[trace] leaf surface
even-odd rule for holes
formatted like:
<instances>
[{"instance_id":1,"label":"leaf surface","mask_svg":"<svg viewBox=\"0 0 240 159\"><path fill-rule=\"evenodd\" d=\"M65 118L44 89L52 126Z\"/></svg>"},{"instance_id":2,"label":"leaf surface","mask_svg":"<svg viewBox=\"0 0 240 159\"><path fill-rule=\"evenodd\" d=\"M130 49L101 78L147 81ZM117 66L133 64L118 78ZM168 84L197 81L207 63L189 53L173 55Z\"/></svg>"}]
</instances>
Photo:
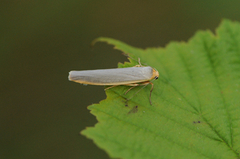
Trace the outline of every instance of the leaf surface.
<instances>
[{"instance_id":1,"label":"leaf surface","mask_svg":"<svg viewBox=\"0 0 240 159\"><path fill-rule=\"evenodd\" d=\"M232 22L228 20L224 20L217 30L215 35L209 31L199 31L187 43L183 42L172 42L164 48L153 48L141 49L130 46L122 42L108 38L98 38L97 41L107 42L131 57L130 61L123 64L119 64L119 67L130 67L138 64L133 59L140 58L142 63L157 69L160 75L158 80L153 81L154 87L151 98L153 105L149 104L149 96L151 85L148 85L128 101L128 106L125 106L125 99L130 97L136 93L141 87L134 88L125 95L125 92L130 88L127 86L119 86L106 90L107 98L98 104L94 104L88 107L99 122L93 127L87 128L81 132L82 134L93 140L98 146L106 151L113 158L135 159L178 158L191 158L198 159L202 158L219 159L233 159L240 158L239 151L240 153L240 24L236 22Z\"/></svg>"}]
</instances>

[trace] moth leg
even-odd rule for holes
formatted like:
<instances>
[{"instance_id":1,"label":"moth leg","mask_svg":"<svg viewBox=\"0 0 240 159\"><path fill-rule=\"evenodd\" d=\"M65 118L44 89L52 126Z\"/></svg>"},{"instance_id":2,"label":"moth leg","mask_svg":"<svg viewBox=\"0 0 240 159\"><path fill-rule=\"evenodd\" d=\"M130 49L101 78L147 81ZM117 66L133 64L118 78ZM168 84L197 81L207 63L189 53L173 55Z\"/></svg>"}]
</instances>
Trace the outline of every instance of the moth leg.
<instances>
[{"instance_id":1,"label":"moth leg","mask_svg":"<svg viewBox=\"0 0 240 159\"><path fill-rule=\"evenodd\" d=\"M137 60L132 57L128 55L130 54L125 53L121 53L125 56L126 56L131 59L138 62L140 64L133 67L142 67L142 65L140 61L140 58L137 59L139 60Z\"/></svg>"},{"instance_id":2,"label":"moth leg","mask_svg":"<svg viewBox=\"0 0 240 159\"><path fill-rule=\"evenodd\" d=\"M136 66L132 66L135 67L143 67L140 65L134 65Z\"/></svg>"},{"instance_id":3,"label":"moth leg","mask_svg":"<svg viewBox=\"0 0 240 159\"><path fill-rule=\"evenodd\" d=\"M132 87L128 89L125 93L126 95L131 89L135 88L135 87L140 85L141 84L134 83L132 84L125 84L128 86L132 86Z\"/></svg>"},{"instance_id":4,"label":"moth leg","mask_svg":"<svg viewBox=\"0 0 240 159\"><path fill-rule=\"evenodd\" d=\"M152 86L150 92L149 100L151 105L152 105L151 99L151 95L153 90L154 84L152 82L148 81L144 82L137 84L139 83L125 84L127 86L132 86L132 87L128 89L125 93L126 94L132 89L136 87L137 86L144 86L139 90L131 97L127 99L126 100L126 104L127 102L128 101L140 91L149 84L153 85ZM107 88L104 89L106 90L120 85L113 85ZM126 105L127 107L127 104Z\"/></svg>"},{"instance_id":5,"label":"moth leg","mask_svg":"<svg viewBox=\"0 0 240 159\"><path fill-rule=\"evenodd\" d=\"M151 95L154 87L154 84L152 82L148 81L146 82L145 82L141 85L146 85L151 84L152 86L150 92L149 100L151 105L152 105L151 99Z\"/></svg>"},{"instance_id":6,"label":"moth leg","mask_svg":"<svg viewBox=\"0 0 240 159\"><path fill-rule=\"evenodd\" d=\"M141 68L142 66L142 65L140 61L140 58L138 58L138 62L140 66Z\"/></svg>"},{"instance_id":7,"label":"moth leg","mask_svg":"<svg viewBox=\"0 0 240 159\"><path fill-rule=\"evenodd\" d=\"M108 90L109 89L117 86L119 85L113 85L111 86L106 88L103 90Z\"/></svg>"},{"instance_id":8,"label":"moth leg","mask_svg":"<svg viewBox=\"0 0 240 159\"><path fill-rule=\"evenodd\" d=\"M140 64L133 66L136 67L143 67L140 61L140 58L138 58L138 63Z\"/></svg>"},{"instance_id":9,"label":"moth leg","mask_svg":"<svg viewBox=\"0 0 240 159\"><path fill-rule=\"evenodd\" d=\"M143 87L139 90L131 97L128 99L127 98L127 102L129 100L134 96L141 90L149 84L153 85L152 86L151 90L150 91L149 101L152 106L151 98L151 94L153 90L154 84L152 82L148 81L144 82L143 82L139 84L131 84L129 85L134 87L129 88L126 92L125 94L131 90L132 89L136 87L136 86L140 86L143 85Z\"/></svg>"},{"instance_id":10,"label":"moth leg","mask_svg":"<svg viewBox=\"0 0 240 159\"><path fill-rule=\"evenodd\" d=\"M136 87L137 86L132 86L132 87L128 89L125 93L125 95L132 89Z\"/></svg>"},{"instance_id":11,"label":"moth leg","mask_svg":"<svg viewBox=\"0 0 240 159\"><path fill-rule=\"evenodd\" d=\"M117 86L120 86L118 85L113 85L111 86L106 88L103 90L107 90ZM140 85L138 84L132 83L134 84L125 84L128 86L133 86L134 87ZM128 92L128 91L127 90L127 92ZM126 93L125 92L125 94L126 94Z\"/></svg>"},{"instance_id":12,"label":"moth leg","mask_svg":"<svg viewBox=\"0 0 240 159\"><path fill-rule=\"evenodd\" d=\"M154 84L152 82L148 81L147 82L143 82L141 85L146 85L151 84L152 86L150 92L149 101L152 106L151 97L151 96L154 86ZM146 86L142 87L144 88Z\"/></svg>"},{"instance_id":13,"label":"moth leg","mask_svg":"<svg viewBox=\"0 0 240 159\"><path fill-rule=\"evenodd\" d=\"M150 93L149 100L151 105L152 105L151 98L151 94L153 90L154 86L155 85L151 82L148 83L152 85L151 91L150 89Z\"/></svg>"}]
</instances>

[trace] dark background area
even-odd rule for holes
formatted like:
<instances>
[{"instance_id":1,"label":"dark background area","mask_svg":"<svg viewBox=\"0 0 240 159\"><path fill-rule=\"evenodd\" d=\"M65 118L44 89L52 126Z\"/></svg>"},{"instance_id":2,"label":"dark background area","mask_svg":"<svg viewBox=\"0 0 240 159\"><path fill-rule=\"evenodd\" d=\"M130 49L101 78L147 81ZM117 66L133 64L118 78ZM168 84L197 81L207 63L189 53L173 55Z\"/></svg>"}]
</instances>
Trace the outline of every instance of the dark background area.
<instances>
[{"instance_id":1,"label":"dark background area","mask_svg":"<svg viewBox=\"0 0 240 159\"><path fill-rule=\"evenodd\" d=\"M240 0L216 0L186 1L172 0L168 1L160 0L145 1L141 0L125 1L118 0L110 1L84 1L74 0L70 1L60 0L42 0L40 1L0 1L0 17L1 21L0 32L1 73L0 80L0 137L0 158L5 159L51 159L55 158L62 159L76 159L109 158L107 154L96 146L92 141L79 134L86 126L92 126L97 122L94 116L89 113L86 106L96 103L105 98L104 88L99 86L84 86L73 82L69 82L67 77L70 70L83 70L105 68L116 68L118 62L123 62L128 59L121 55L120 51L114 50L111 45L103 43L97 43L92 51L89 46L93 39L101 36L114 38L133 46L142 48L151 47L163 47L171 41L187 41L196 31L209 29L214 31L223 18L240 21Z\"/></svg>"}]
</instances>

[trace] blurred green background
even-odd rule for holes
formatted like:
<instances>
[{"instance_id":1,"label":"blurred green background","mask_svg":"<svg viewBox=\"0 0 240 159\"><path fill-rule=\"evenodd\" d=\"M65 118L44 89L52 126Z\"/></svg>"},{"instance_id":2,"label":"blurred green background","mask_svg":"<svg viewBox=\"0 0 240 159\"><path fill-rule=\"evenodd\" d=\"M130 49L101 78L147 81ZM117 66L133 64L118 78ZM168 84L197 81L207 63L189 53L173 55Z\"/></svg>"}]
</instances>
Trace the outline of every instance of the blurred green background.
<instances>
[{"instance_id":1,"label":"blurred green background","mask_svg":"<svg viewBox=\"0 0 240 159\"><path fill-rule=\"evenodd\" d=\"M103 43L97 43L92 51L89 46L92 40L101 36L114 38L134 46L143 48L164 46L171 41L186 41L199 29L204 30L209 29L214 31L223 18L240 21L240 0L203 0L199 1L179 0L166 1L162 0L145 1L141 0L125 1L119 0L109 1L105 0L99 1L81 1L77 0L67 1L63 0L19 1L4 1L0 2L1 33L0 37L1 65L1 72L0 83L1 87L0 114L0 159L51 159L55 158L62 159L76 159L109 158L107 154L101 150L90 140L78 133L88 126L92 126L97 122L94 116L89 113L86 106L96 103L105 98L104 88L99 86L84 86L73 82L69 82L67 77L70 70L82 70L117 67L117 63L126 61L126 57L122 56L120 51L115 50L110 46Z\"/></svg>"}]
</instances>

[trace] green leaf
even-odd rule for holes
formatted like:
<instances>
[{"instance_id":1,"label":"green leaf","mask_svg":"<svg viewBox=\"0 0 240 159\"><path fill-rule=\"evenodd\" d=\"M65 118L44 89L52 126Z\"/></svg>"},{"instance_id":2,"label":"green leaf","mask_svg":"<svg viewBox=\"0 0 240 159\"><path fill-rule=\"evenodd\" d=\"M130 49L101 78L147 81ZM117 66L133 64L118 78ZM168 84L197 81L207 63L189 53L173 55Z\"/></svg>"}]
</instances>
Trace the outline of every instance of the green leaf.
<instances>
[{"instance_id":1,"label":"green leaf","mask_svg":"<svg viewBox=\"0 0 240 159\"><path fill-rule=\"evenodd\" d=\"M88 128L82 131L82 134L93 140L98 146L106 151L112 158L137 159L148 159L165 158L169 159L184 158L191 158L198 159L202 158L219 159L233 159L240 158L239 151L240 153L240 24L237 22L232 22L228 20L224 20L218 29L216 36L209 31L200 31L186 43L184 42L172 42L164 48L148 48L144 50L130 46L126 44L116 40L108 38L98 38L97 41L106 42L113 45L117 49L128 54L135 59L140 58L142 62L158 70L160 75L158 80L154 80L154 88L152 94L152 101L153 105L150 105L149 98L150 85L144 88L128 102L128 106L125 106L125 99L130 97L136 93L141 87L135 88L125 95L124 94L129 87L125 86L119 86L106 90L107 98L98 104L94 104L88 107L99 122L93 127ZM131 63L120 64L119 67L128 67L136 65L136 61L130 59Z\"/></svg>"}]
</instances>

